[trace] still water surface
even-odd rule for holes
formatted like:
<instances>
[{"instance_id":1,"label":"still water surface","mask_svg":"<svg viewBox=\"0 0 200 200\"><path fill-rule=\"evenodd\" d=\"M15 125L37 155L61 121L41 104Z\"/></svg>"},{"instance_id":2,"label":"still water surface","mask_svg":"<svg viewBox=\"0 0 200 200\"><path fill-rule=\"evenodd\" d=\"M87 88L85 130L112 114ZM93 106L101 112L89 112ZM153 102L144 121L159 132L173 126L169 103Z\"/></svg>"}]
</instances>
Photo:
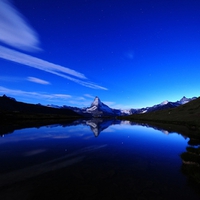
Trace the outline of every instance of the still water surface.
<instances>
[{"instance_id":1,"label":"still water surface","mask_svg":"<svg viewBox=\"0 0 200 200\"><path fill-rule=\"evenodd\" d=\"M190 199L199 199L200 197L197 191L188 184L187 177L184 176L181 171L182 162L180 156L186 150L188 139L177 133L171 133L131 123L127 121L105 121L97 119L95 120L84 121L63 125L59 124L37 128L27 128L15 131L11 134L5 134L0 139L0 199L96 199Z\"/></svg>"}]
</instances>

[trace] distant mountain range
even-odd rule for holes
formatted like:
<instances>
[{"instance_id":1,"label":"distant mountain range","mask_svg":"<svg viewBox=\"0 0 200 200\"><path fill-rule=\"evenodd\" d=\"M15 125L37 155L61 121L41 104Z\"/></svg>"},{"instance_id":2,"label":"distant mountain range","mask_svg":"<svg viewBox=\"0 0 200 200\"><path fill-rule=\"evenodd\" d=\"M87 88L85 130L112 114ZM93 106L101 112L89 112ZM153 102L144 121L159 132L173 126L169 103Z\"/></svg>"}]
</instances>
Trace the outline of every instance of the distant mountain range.
<instances>
[{"instance_id":1,"label":"distant mountain range","mask_svg":"<svg viewBox=\"0 0 200 200\"><path fill-rule=\"evenodd\" d=\"M196 99L196 97L190 98L186 98L185 96L179 100L175 102L173 102L165 101L159 104L155 105L151 107L148 107L136 109L115 109L111 108L105 104L101 102L101 100L97 97L96 96L93 102L92 102L90 107L85 108L81 108L66 106L62 106L60 107L52 105L47 105L50 107L58 108L63 109L70 109L77 113L82 115L85 116L100 117L119 116L123 116L135 114L139 114L146 113L158 110L162 110L164 109L177 107L181 105L185 104L191 101Z\"/></svg>"},{"instance_id":2,"label":"distant mountain range","mask_svg":"<svg viewBox=\"0 0 200 200\"><path fill-rule=\"evenodd\" d=\"M162 110L170 108L174 108L187 103L191 101L196 99L196 97L190 98L186 98L185 96L181 99L175 102L173 102L165 101L159 104L155 105L151 107L148 107L136 109L125 109L127 110L119 109L114 109L101 102L101 100L97 97L96 96L93 102L92 102L90 107L82 108L68 106L64 105L64 106L51 105L43 106L39 104L29 104L21 102L17 102L14 98L8 97L4 94L0 99L0 112L7 112L24 113L29 114L27 113L37 114L41 113L46 114L69 115L74 116L95 117L104 117L125 116L135 114L139 114L152 112L153 111Z\"/></svg>"},{"instance_id":3,"label":"distant mountain range","mask_svg":"<svg viewBox=\"0 0 200 200\"><path fill-rule=\"evenodd\" d=\"M134 114L126 116L122 116L118 118L125 120L148 122L157 122L174 124L179 125L185 125L189 128L188 132L189 134L189 130L197 131L199 138L200 124L200 97L196 98L189 99L189 101L188 102L186 98L184 98L179 102L180 101L175 102L178 104L171 104L177 106L175 107L170 107L172 108L154 110L153 112L148 112L141 114Z\"/></svg>"},{"instance_id":4,"label":"distant mountain range","mask_svg":"<svg viewBox=\"0 0 200 200\"><path fill-rule=\"evenodd\" d=\"M124 110L126 114L130 115L135 114L139 114L146 113L154 111L166 109L170 108L174 108L187 103L191 101L196 99L197 97L190 98L186 98L185 96L179 100L175 102L163 101L162 103L154 105L154 106L143 108L138 109L134 109Z\"/></svg>"}]
</instances>

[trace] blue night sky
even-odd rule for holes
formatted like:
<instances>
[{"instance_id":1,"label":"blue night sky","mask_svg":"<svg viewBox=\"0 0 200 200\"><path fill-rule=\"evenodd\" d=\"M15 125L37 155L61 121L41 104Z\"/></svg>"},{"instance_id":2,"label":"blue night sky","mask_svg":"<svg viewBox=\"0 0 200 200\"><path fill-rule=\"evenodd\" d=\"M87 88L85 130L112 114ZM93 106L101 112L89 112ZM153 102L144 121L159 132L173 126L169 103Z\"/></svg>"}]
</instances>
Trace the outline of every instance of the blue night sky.
<instances>
[{"instance_id":1,"label":"blue night sky","mask_svg":"<svg viewBox=\"0 0 200 200\"><path fill-rule=\"evenodd\" d=\"M4 94L16 98L16 100L31 103L63 105L82 107L89 106L96 95L105 103L113 108L140 108L160 103L165 100L176 101L184 97L200 96L200 21L200 0L194 0L27 0L15 0L11 1L5 0L0 0L0 95Z\"/></svg>"}]
</instances>

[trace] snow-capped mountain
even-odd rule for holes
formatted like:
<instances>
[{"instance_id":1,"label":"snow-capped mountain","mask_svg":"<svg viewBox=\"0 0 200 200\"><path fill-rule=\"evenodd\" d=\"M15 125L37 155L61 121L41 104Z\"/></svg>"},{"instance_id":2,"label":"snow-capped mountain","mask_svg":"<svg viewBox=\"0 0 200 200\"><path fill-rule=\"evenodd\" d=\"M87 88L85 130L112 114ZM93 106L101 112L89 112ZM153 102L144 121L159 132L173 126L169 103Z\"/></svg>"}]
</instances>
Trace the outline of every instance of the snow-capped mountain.
<instances>
[{"instance_id":1,"label":"snow-capped mountain","mask_svg":"<svg viewBox=\"0 0 200 200\"><path fill-rule=\"evenodd\" d=\"M61 106L60 109L70 109L76 112L77 113L82 115L86 117L96 117L115 116L119 116L135 114L140 114L153 111L165 109L172 108L182 105L191 101L197 98L197 97L190 98L186 98L185 96L179 100L175 102L170 102L167 100L164 101L159 104L154 105L154 106L136 109L125 109L123 110L110 108L110 107L103 103L101 101L98 97L95 97L94 101L92 102L90 107L82 108L73 107L67 106ZM53 105L47 105L50 107L54 107L58 108L57 106Z\"/></svg>"},{"instance_id":2,"label":"snow-capped mountain","mask_svg":"<svg viewBox=\"0 0 200 200\"><path fill-rule=\"evenodd\" d=\"M97 97L96 96L90 107L88 108L86 108L86 113L90 113L91 115L95 117L108 116L112 116L116 115L113 109L101 102L101 100Z\"/></svg>"},{"instance_id":3,"label":"snow-capped mountain","mask_svg":"<svg viewBox=\"0 0 200 200\"><path fill-rule=\"evenodd\" d=\"M186 98L184 95L183 98L176 102L177 103L181 105L182 105L196 99L197 97L190 98Z\"/></svg>"},{"instance_id":4,"label":"snow-capped mountain","mask_svg":"<svg viewBox=\"0 0 200 200\"><path fill-rule=\"evenodd\" d=\"M197 97L190 98L186 98L185 96L178 101L174 102L170 102L167 100L164 101L159 104L157 104L151 107L149 107L137 109L124 110L124 112L122 109L122 113L130 115L133 114L140 114L148 112L156 111L157 110L161 110L165 109L172 108L182 105L196 99Z\"/></svg>"},{"instance_id":5,"label":"snow-capped mountain","mask_svg":"<svg viewBox=\"0 0 200 200\"><path fill-rule=\"evenodd\" d=\"M90 107L82 108L68 106L64 105L65 106L48 105L46 106L50 107L64 109L70 109L74 111L79 114L83 115L85 117L97 117L114 116L119 116L121 115L121 111L117 109L113 109L106 105L107 104L102 103L100 99L97 97L96 96L93 102L92 102Z\"/></svg>"}]
</instances>

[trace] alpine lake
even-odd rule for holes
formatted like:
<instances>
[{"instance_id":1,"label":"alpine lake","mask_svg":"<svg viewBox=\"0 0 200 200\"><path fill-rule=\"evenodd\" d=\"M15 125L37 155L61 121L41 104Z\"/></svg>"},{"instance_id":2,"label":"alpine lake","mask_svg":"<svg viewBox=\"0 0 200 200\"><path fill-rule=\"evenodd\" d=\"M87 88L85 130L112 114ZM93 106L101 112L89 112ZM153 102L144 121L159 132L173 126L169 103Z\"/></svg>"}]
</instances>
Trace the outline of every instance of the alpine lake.
<instances>
[{"instance_id":1,"label":"alpine lake","mask_svg":"<svg viewBox=\"0 0 200 200\"><path fill-rule=\"evenodd\" d=\"M139 124L128 121L97 119L79 120L69 123L56 124L37 127L16 129L8 133L1 131L0 144L0 199L5 200L18 200L55 199L78 200L85 199L89 200L122 199L155 199L172 199L193 200L200 199L200 190L199 185L190 180L182 171L183 163L180 156L190 145L188 144L189 138L177 132L170 132L164 129L153 127L146 124Z\"/></svg>"}]
</instances>

